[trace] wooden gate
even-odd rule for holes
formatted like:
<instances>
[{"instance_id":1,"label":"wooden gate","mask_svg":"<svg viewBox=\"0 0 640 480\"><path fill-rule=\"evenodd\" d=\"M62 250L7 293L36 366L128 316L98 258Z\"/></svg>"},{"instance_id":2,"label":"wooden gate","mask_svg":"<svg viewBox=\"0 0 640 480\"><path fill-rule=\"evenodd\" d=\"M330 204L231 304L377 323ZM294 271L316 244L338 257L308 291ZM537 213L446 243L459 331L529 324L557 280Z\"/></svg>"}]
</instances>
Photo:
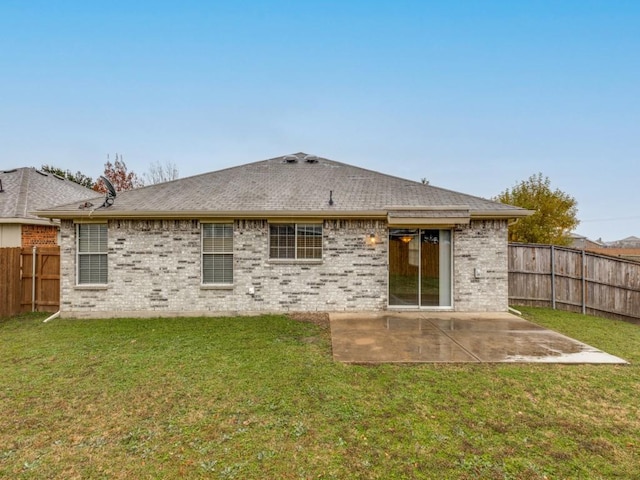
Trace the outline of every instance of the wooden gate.
<instances>
[{"instance_id":1,"label":"wooden gate","mask_svg":"<svg viewBox=\"0 0 640 480\"><path fill-rule=\"evenodd\" d=\"M55 312L59 310L60 302L60 247L48 247L10 248L0 248L0 316L9 316L28 311Z\"/></svg>"}]
</instances>

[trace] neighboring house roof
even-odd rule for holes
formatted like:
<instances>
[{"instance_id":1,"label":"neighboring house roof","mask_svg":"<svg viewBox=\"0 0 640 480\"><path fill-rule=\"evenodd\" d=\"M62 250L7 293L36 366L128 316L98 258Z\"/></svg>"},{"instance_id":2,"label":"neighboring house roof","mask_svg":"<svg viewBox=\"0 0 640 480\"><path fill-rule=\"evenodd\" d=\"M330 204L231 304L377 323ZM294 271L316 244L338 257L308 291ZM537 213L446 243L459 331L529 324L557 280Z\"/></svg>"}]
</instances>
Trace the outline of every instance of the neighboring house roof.
<instances>
[{"instance_id":1,"label":"neighboring house roof","mask_svg":"<svg viewBox=\"0 0 640 480\"><path fill-rule=\"evenodd\" d=\"M112 206L102 207L103 197L91 200L92 206L83 209L76 203L37 212L43 216L54 218L76 218L85 216L115 218L159 218L218 217L253 218L297 216L330 218L351 217L387 217L390 211L392 216L409 209L414 211L407 217L416 216L423 209L425 216L457 219L461 216L491 218L515 218L529 215L530 211L484 199L392 176L303 153L297 153L119 193Z\"/></svg>"},{"instance_id":2,"label":"neighboring house roof","mask_svg":"<svg viewBox=\"0 0 640 480\"><path fill-rule=\"evenodd\" d=\"M18 168L12 170L0 171L0 181L1 185L0 198L0 223L21 223L25 224L38 223L51 223L33 214L35 210L50 208L63 203L76 202L94 196L95 192L64 178L32 168Z\"/></svg>"},{"instance_id":3,"label":"neighboring house roof","mask_svg":"<svg viewBox=\"0 0 640 480\"><path fill-rule=\"evenodd\" d=\"M632 260L640 261L640 248L618 248L609 247L605 248L590 248L589 251L600 254L605 255L619 257Z\"/></svg>"},{"instance_id":4,"label":"neighboring house roof","mask_svg":"<svg viewBox=\"0 0 640 480\"><path fill-rule=\"evenodd\" d=\"M640 248L640 238L635 236L631 236L623 239L607 243L607 247L622 248Z\"/></svg>"},{"instance_id":5,"label":"neighboring house roof","mask_svg":"<svg viewBox=\"0 0 640 480\"><path fill-rule=\"evenodd\" d=\"M598 248L603 248L604 244L599 240L594 241L585 236L580 235L576 233L570 233L569 236L571 239L571 243L569 246L573 248L583 249Z\"/></svg>"}]
</instances>

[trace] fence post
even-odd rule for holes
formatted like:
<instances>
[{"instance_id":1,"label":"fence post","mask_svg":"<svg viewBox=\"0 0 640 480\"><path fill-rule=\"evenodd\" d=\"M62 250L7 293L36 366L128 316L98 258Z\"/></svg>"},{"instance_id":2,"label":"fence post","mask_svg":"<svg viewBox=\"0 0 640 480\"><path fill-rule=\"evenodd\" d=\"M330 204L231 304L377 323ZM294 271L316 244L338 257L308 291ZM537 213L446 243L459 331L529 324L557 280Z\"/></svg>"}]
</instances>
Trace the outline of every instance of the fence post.
<instances>
[{"instance_id":1,"label":"fence post","mask_svg":"<svg viewBox=\"0 0 640 480\"><path fill-rule=\"evenodd\" d=\"M584 248L582 251L582 315L586 314L586 254Z\"/></svg>"},{"instance_id":2,"label":"fence post","mask_svg":"<svg viewBox=\"0 0 640 480\"><path fill-rule=\"evenodd\" d=\"M556 306L555 283L555 252L554 245L551 245L551 251L550 249L551 259L551 289L552 305L552 309L556 310Z\"/></svg>"},{"instance_id":3,"label":"fence post","mask_svg":"<svg viewBox=\"0 0 640 480\"><path fill-rule=\"evenodd\" d=\"M36 312L35 307L36 299L35 301L36 289L36 268L37 246L34 245L32 248L32 270L31 287L32 307L32 312Z\"/></svg>"}]
</instances>

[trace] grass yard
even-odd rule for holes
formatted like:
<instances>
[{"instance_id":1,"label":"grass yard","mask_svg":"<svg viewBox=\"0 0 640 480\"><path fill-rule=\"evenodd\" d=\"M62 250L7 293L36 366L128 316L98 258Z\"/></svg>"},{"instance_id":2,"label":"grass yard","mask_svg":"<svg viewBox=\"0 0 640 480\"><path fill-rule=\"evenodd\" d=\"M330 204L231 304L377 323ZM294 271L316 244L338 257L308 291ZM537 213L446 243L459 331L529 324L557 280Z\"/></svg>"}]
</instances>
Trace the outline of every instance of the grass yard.
<instances>
[{"instance_id":1,"label":"grass yard","mask_svg":"<svg viewBox=\"0 0 640 480\"><path fill-rule=\"evenodd\" d=\"M43 325L44 314L0 320L0 478L79 478L362 479L585 479L640 478L640 325L541 309L525 309L525 317L633 362L630 366L562 365L476 365L362 366L333 363L328 328L283 317L92 320L57 320Z\"/></svg>"}]
</instances>

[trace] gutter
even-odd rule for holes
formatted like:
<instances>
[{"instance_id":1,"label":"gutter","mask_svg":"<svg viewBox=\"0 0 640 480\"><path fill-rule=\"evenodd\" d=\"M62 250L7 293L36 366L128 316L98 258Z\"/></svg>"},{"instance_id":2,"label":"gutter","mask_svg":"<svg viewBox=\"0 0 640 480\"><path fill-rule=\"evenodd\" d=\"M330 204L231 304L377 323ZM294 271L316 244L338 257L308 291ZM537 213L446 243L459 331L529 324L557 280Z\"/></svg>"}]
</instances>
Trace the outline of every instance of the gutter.
<instances>
[{"instance_id":1,"label":"gutter","mask_svg":"<svg viewBox=\"0 0 640 480\"><path fill-rule=\"evenodd\" d=\"M2 221L3 224L14 224L31 225L54 226L59 226L59 221L53 219L57 217L53 217L46 219L38 218L34 217L21 217L3 218ZM29 211L29 215L36 215Z\"/></svg>"},{"instance_id":2,"label":"gutter","mask_svg":"<svg viewBox=\"0 0 640 480\"><path fill-rule=\"evenodd\" d=\"M481 210L471 211L471 217L475 219L485 219L498 218L515 219L524 218L529 216L535 213L535 210L517 209L518 210L497 211Z\"/></svg>"},{"instance_id":3,"label":"gutter","mask_svg":"<svg viewBox=\"0 0 640 480\"><path fill-rule=\"evenodd\" d=\"M309 211L310 210L254 211L241 210L233 211L159 211L155 210L143 211L104 210L88 211L64 211L44 210L36 212L39 216L47 218L70 219L88 218L101 219L204 219L224 218L245 219L276 219L299 218L348 219L374 219L387 220L388 210L396 210L392 207L378 210L347 210L337 211L332 209ZM470 219L513 219L526 217L534 213L530 210L518 209L505 211L499 210L492 211L484 210L469 211ZM434 206L436 207L416 207L407 210L426 211L424 210L441 211L451 209L451 207Z\"/></svg>"}]
</instances>

